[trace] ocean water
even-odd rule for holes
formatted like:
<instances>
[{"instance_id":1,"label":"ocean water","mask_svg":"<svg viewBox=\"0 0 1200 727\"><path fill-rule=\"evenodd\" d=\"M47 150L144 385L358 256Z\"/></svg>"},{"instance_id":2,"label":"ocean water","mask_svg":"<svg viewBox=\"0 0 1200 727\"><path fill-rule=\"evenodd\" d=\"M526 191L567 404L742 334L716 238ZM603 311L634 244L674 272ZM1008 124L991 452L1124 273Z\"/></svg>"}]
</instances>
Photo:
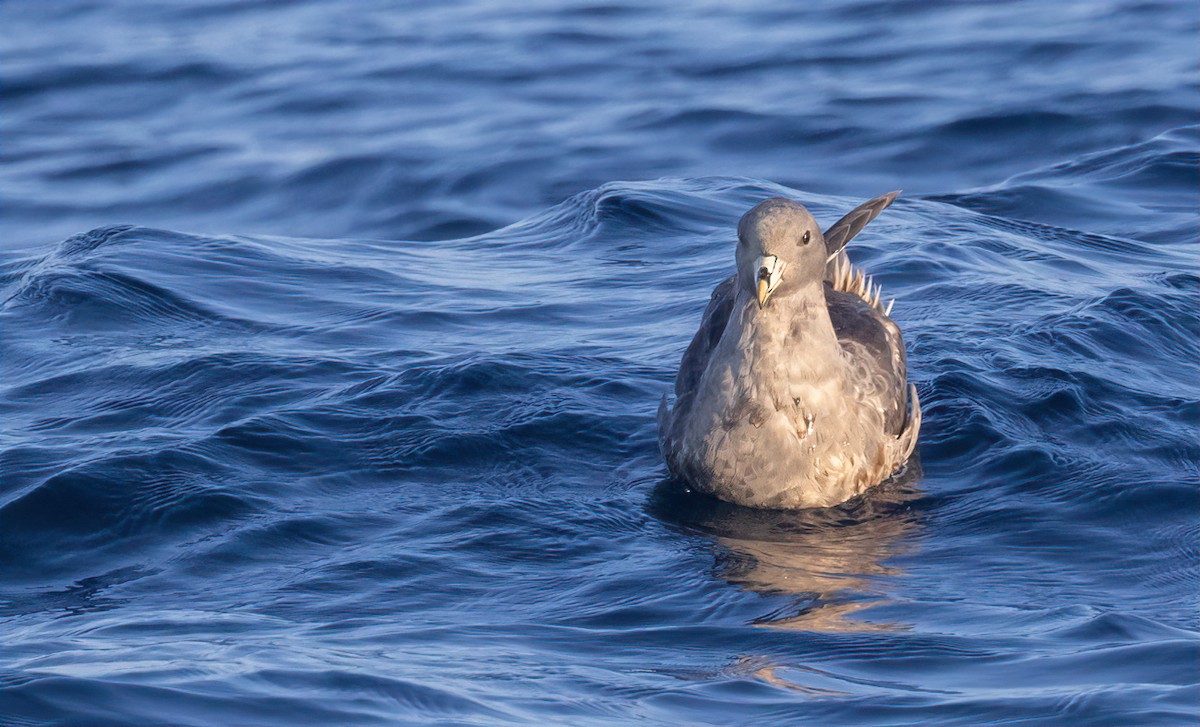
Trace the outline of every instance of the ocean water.
<instances>
[{"instance_id":1,"label":"ocean water","mask_svg":"<svg viewBox=\"0 0 1200 727\"><path fill-rule=\"evenodd\" d=\"M12 2L0 9L0 725L591 724L1193 724L1200 701L1199 301L1200 7L1154 0L746 3L585 1L512 3ZM829 511L754 511L709 500L668 479L655 445L654 413L714 285L732 269L733 224L765 195L795 196L827 224L861 201L898 187L907 193L851 244L851 255L893 296L925 414L918 464L866 496Z\"/></svg>"}]
</instances>

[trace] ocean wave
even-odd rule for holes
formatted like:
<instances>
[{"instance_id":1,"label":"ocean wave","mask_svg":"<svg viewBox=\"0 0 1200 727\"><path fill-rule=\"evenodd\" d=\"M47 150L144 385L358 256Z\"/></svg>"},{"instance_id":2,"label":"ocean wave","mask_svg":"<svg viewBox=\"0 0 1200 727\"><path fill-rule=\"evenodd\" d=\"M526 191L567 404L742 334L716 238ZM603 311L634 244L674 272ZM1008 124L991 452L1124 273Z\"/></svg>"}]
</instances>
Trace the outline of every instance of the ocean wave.
<instances>
[{"instance_id":1,"label":"ocean wave","mask_svg":"<svg viewBox=\"0 0 1200 727\"><path fill-rule=\"evenodd\" d=\"M850 254L894 295L925 413L919 466L847 505L821 512L760 512L715 502L667 479L655 446L654 412L714 285L732 270L733 227L742 211L768 195L798 197L827 225L862 200L744 177L716 176L575 185L560 202L502 228L514 205L471 203L494 175L561 185L545 148L438 171L432 193L400 172L404 159L351 148L328 154L297 151L295 164L229 181L194 157L102 155L61 171L60 182L195 163L196 175L161 193L177 201L197 188L252 206L257 185L308 190L266 210L312 221L335 190L373 231L403 229L442 239L416 241L185 233L145 226L104 226L53 245L0 255L0 417L0 546L5 720L36 722L84 712L94 719L198 722L625 721L632 715L665 722L751 715L763 721L968 720L1056 715L1166 722L1186 713L1194 651L1196 420L1194 198L1195 127L1186 127L959 194L906 195L851 243ZM956 166L1007 155L1045 130L1073 131L1070 105L1002 102L991 112L931 113L882 144L894 165L927 153ZM630 134L703 134L706 151L776 154L782 139L812 128L786 110L745 111L709 98L699 105L620 115ZM240 100L268 114L338 115L342 93L296 98L238 86L238 68L179 65L147 74L150 87L182 74L198 84L234 84ZM806 59L763 51L690 68L688 79L737 79ZM1065 62L1086 49L1041 41L1026 50L1041 63ZM564 12L585 21L648 11L591 5ZM897 107L926 103L929 85L892 89ZM47 77L24 71L15 98L29 104ZM606 37L581 28L551 41L602 47ZM541 69L508 69L488 76L535 84ZM833 13L887 15L885 4L861 3ZM875 100L840 95L837 102L869 113ZM978 149L978 138L1005 132L1009 143ZM602 160L617 141L605 137L589 153ZM412 189L411 205L386 200ZM974 23L986 8L961 9Z\"/></svg>"}]
</instances>

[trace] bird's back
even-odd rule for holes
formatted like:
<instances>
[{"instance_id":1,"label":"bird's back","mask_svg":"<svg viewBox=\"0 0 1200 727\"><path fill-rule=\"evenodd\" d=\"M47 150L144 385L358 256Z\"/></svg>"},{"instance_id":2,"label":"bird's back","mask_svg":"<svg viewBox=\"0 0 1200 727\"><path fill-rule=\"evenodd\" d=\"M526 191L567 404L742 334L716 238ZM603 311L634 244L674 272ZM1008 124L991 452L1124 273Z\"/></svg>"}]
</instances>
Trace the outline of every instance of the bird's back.
<instances>
[{"instance_id":1,"label":"bird's back","mask_svg":"<svg viewBox=\"0 0 1200 727\"><path fill-rule=\"evenodd\" d=\"M884 419L884 431L893 436L900 435L908 416L908 399L906 351L900 327L888 316L884 305L876 294L868 292L867 283L852 273L835 276L834 282L825 282L825 295L831 321L846 360L847 386L851 388L857 400L881 409Z\"/></svg>"}]
</instances>

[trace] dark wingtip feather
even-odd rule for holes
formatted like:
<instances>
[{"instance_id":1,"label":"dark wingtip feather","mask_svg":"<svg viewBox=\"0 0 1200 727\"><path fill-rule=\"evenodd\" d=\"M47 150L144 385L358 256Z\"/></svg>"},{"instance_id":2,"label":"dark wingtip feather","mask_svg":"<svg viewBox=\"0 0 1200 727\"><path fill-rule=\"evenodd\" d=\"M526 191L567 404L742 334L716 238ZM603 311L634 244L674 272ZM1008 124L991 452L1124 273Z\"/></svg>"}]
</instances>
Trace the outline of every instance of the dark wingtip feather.
<instances>
[{"instance_id":1,"label":"dark wingtip feather","mask_svg":"<svg viewBox=\"0 0 1200 727\"><path fill-rule=\"evenodd\" d=\"M870 222L892 203L900 195L902 190L896 190L873 199L857 207L831 226L824 234L827 253L832 256L838 252Z\"/></svg>"}]
</instances>

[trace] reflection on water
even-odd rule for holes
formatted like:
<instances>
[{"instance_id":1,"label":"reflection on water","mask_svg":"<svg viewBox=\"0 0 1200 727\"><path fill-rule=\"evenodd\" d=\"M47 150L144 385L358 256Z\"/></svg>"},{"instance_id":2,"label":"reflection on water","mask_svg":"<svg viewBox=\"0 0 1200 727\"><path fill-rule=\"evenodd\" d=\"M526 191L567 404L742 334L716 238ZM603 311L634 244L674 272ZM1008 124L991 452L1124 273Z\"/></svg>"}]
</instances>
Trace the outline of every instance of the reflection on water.
<instances>
[{"instance_id":1,"label":"reflection on water","mask_svg":"<svg viewBox=\"0 0 1200 727\"><path fill-rule=\"evenodd\" d=\"M850 692L829 685L844 683L839 676L810 666L792 666L779 664L770 657L762 656L746 656L740 658L729 668L725 670L725 675L745 675L775 687L782 688L809 698L824 698L849 696Z\"/></svg>"},{"instance_id":2,"label":"reflection on water","mask_svg":"<svg viewBox=\"0 0 1200 727\"><path fill-rule=\"evenodd\" d=\"M733 505L691 491L675 480L662 481L653 493L650 508L654 515L687 531L704 533L714 541L714 574L722 580L760 594L794 596L790 602L755 619L752 624L778 629L830 632L892 631L906 628L901 624L865 620L856 614L888 600L888 577L900 576L900 570L889 562L893 557L911 552L919 521L912 504L922 496L917 488L921 475L920 463L916 459L893 479L836 508L813 510L760 510Z\"/></svg>"}]
</instances>

